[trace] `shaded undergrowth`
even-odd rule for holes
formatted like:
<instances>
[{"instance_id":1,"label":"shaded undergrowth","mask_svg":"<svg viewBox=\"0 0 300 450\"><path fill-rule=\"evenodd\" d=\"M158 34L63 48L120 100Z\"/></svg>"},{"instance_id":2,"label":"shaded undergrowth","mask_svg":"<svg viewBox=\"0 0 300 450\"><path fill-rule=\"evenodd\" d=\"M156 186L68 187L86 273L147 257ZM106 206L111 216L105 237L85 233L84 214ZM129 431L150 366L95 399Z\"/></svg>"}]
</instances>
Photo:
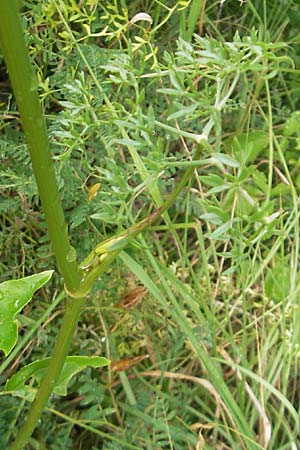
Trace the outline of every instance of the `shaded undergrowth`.
<instances>
[{"instance_id":1,"label":"shaded undergrowth","mask_svg":"<svg viewBox=\"0 0 300 450\"><path fill-rule=\"evenodd\" d=\"M80 259L100 240L127 227L149 214L174 189L184 168L188 166L200 135L207 135L207 143L190 182L163 220L128 248L95 287L80 322L72 352L84 355L103 355L114 361L107 372L90 369L72 380L67 398L54 396L31 442L32 448L157 449L296 449L299 445L299 267L299 126L298 63L297 5L292 1L273 6L270 2L184 2L110 2L78 4L50 0L46 2L26 2L22 15L26 25L28 44L39 75L40 94L45 108L54 158L72 238ZM14 278L49 267L52 259L44 224L39 215L39 205L18 117L4 69L0 71L1 141L1 278ZM50 354L61 315L59 307L27 342L26 334L40 316L51 307L50 287L20 316L24 346L14 364L21 365ZM25 415L15 398L0 397L6 409L3 419L2 446ZM191 7L200 6L194 34L190 33ZM140 12L149 14L154 23L143 20L129 23ZM221 378L233 397L222 398ZM4 373L3 380L15 370L13 360ZM235 420L237 407L246 429ZM62 290L57 276L51 288Z\"/></svg>"}]
</instances>

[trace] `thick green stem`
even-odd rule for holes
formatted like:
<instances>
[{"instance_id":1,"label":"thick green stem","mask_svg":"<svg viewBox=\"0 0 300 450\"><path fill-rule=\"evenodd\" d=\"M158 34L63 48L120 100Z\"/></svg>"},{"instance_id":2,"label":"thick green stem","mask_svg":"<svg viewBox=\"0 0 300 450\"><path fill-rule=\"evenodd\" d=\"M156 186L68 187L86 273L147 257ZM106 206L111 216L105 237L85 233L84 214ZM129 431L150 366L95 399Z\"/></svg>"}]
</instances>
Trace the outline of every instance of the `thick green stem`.
<instances>
[{"instance_id":1,"label":"thick green stem","mask_svg":"<svg viewBox=\"0 0 300 450\"><path fill-rule=\"evenodd\" d=\"M33 169L47 223L51 241L59 269L64 279L67 289L71 291L76 290L80 283L80 275L77 268L76 261L71 259L72 251L68 236L67 225L65 221L61 202L57 186L53 164L50 153L46 127L37 91L37 80L32 68L30 58L25 43L16 0L0 0L0 43L4 56L20 115L23 128L27 141L31 157ZM11 450L20 450L25 446L36 425L52 391L57 377L64 363L75 328L77 324L83 299L68 299L61 329L56 342L53 356L44 380L31 407L25 424L11 447Z\"/></svg>"},{"instance_id":2,"label":"thick green stem","mask_svg":"<svg viewBox=\"0 0 300 450\"><path fill-rule=\"evenodd\" d=\"M32 69L30 58L26 48L21 24L19 19L16 0L0 0L0 42L19 110L31 157L33 169L48 227L52 245L60 272L63 276L67 292L76 292L80 284L81 275L77 268L76 261L72 259L73 252L69 240L67 227L57 186L53 164L50 153L46 127L37 91L37 81ZM10 450L20 450L25 446L36 425L52 391L56 380L63 366L78 319L84 298L75 299L68 298L65 313L52 358L45 377L28 414L26 422L12 445ZM170 196L154 214L132 228L133 235L137 234L153 223L162 214L169 208L194 171L191 166L184 174L178 185ZM107 258L107 266L116 257L119 252L118 250ZM106 264L102 264L96 274L98 277L106 268ZM201 143L194 156L197 160L201 150Z\"/></svg>"},{"instance_id":3,"label":"thick green stem","mask_svg":"<svg viewBox=\"0 0 300 450\"><path fill-rule=\"evenodd\" d=\"M48 140L47 131L37 90L38 85L25 44L21 25L18 14L15 0L0 0L0 43L4 56L16 100L20 114L23 127L31 157L33 169L48 227L52 245L59 268L64 278L66 285L75 287L80 281L76 274L77 270L76 261L70 262L67 257L71 250L67 232L67 227L64 216L56 181Z\"/></svg>"}]
</instances>

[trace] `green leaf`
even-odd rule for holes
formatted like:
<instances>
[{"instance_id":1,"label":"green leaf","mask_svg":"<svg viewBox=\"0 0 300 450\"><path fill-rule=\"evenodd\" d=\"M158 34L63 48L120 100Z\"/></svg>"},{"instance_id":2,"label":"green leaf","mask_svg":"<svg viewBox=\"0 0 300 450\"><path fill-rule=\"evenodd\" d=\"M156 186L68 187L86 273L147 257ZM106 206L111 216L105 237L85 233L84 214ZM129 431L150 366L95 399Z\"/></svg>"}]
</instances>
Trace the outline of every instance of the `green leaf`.
<instances>
[{"instance_id":1,"label":"green leaf","mask_svg":"<svg viewBox=\"0 0 300 450\"><path fill-rule=\"evenodd\" d=\"M46 271L17 280L12 280L6 281L0 284L0 348L4 353L6 357L17 343L18 329L17 320L15 320L15 315L21 311L27 303L31 300L34 293L49 281L54 271L50 270L51 271Z\"/></svg>"},{"instance_id":2,"label":"green leaf","mask_svg":"<svg viewBox=\"0 0 300 450\"><path fill-rule=\"evenodd\" d=\"M267 132L261 131L253 131L247 133L241 134L232 138L228 138L225 142L225 150L232 152L237 161L242 164L249 163L253 162L264 149L268 147L269 143L269 137Z\"/></svg>"},{"instance_id":3,"label":"green leaf","mask_svg":"<svg viewBox=\"0 0 300 450\"><path fill-rule=\"evenodd\" d=\"M285 124L283 134L286 136L291 136L296 133L299 133L299 124L300 112L295 110L287 120Z\"/></svg>"},{"instance_id":4,"label":"green leaf","mask_svg":"<svg viewBox=\"0 0 300 450\"><path fill-rule=\"evenodd\" d=\"M30 364L25 366L10 378L7 382L5 388L6 391L14 391L15 395L25 397L30 400L33 400L36 391L31 386L27 386L25 383L29 378L34 377L39 385L40 385L51 358L46 358L41 360L37 360ZM110 362L109 360L103 357L93 356L94 357L80 356L68 356L64 364L63 368L55 385L53 392L58 395L67 395L67 387L72 376L89 366L94 368L107 366Z\"/></svg>"},{"instance_id":5,"label":"green leaf","mask_svg":"<svg viewBox=\"0 0 300 450\"><path fill-rule=\"evenodd\" d=\"M272 300L276 302L281 302L288 297L291 287L291 268L287 258L274 258L273 266L267 269L267 273L265 279L265 291L268 297Z\"/></svg>"},{"instance_id":6,"label":"green leaf","mask_svg":"<svg viewBox=\"0 0 300 450\"><path fill-rule=\"evenodd\" d=\"M198 104L193 104L185 108L183 105L180 105L180 109L177 111L169 115L167 120L169 121L180 118L180 117L185 116L187 117L198 108Z\"/></svg>"},{"instance_id":7,"label":"green leaf","mask_svg":"<svg viewBox=\"0 0 300 450\"><path fill-rule=\"evenodd\" d=\"M234 158L225 154L219 153L214 153L211 158L221 163L230 167L238 168L240 167L240 163Z\"/></svg>"},{"instance_id":8,"label":"green leaf","mask_svg":"<svg viewBox=\"0 0 300 450\"><path fill-rule=\"evenodd\" d=\"M214 187L221 186L225 186L224 179L219 176L215 174L209 174L211 175L203 176L199 176L200 181L207 186Z\"/></svg>"},{"instance_id":9,"label":"green leaf","mask_svg":"<svg viewBox=\"0 0 300 450\"><path fill-rule=\"evenodd\" d=\"M230 221L228 222L223 224L217 228L213 232L209 233L208 232L208 237L214 240L222 239L226 239L224 235L228 232L227 231L232 228L232 222Z\"/></svg>"}]
</instances>

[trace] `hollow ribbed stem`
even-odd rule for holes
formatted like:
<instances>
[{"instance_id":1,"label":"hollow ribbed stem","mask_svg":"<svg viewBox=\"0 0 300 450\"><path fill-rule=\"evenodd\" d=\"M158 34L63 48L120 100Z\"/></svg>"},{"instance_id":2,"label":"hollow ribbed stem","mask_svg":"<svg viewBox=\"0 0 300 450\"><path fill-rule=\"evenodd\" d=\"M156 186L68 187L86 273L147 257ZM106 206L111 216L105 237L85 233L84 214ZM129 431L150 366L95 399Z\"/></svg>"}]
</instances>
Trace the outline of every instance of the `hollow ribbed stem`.
<instances>
[{"instance_id":1,"label":"hollow ribbed stem","mask_svg":"<svg viewBox=\"0 0 300 450\"><path fill-rule=\"evenodd\" d=\"M7 67L13 90L16 100L31 157L32 165L43 209L47 223L52 246L58 266L68 290L76 290L80 283L80 275L77 268L76 261L71 259L72 251L57 185L52 159L50 153L46 127L37 91L37 81L25 43L16 0L0 0L0 43ZM25 423L18 435L15 442L10 446L11 450L20 450L25 446L36 425L52 391L56 380L65 361L72 337L77 324L83 299L68 299L65 313L57 340L52 359L44 379L35 399L31 406Z\"/></svg>"}]
</instances>

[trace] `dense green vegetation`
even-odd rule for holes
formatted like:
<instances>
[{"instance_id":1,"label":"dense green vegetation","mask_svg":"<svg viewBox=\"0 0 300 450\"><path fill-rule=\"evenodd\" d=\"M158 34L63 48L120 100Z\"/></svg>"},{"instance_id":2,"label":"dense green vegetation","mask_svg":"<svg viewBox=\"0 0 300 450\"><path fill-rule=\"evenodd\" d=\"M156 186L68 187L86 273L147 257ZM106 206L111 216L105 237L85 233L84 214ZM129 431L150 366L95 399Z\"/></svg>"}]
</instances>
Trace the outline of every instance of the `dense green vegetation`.
<instances>
[{"instance_id":1,"label":"dense green vegetation","mask_svg":"<svg viewBox=\"0 0 300 450\"><path fill-rule=\"evenodd\" d=\"M53 395L26 449L177 449L260 449L279 450L299 448L299 356L300 330L299 237L300 141L299 34L300 12L297 0L195 1L122 0L118 1L25 1L21 11L26 41L38 79L39 94L44 110L59 189L73 246L81 262L96 244L137 224L156 210L178 185L187 168L194 167L193 175L162 218L132 240L95 284L84 306L70 354L84 356L104 356L113 362L106 368L87 368L69 381L67 396ZM3 59L0 54L0 84L1 282L56 268L18 112ZM57 270L50 281L18 315L19 337L17 350L2 360L1 375L2 384L26 363L51 356L64 311L64 288ZM3 389L0 398L0 448L7 448L24 421L29 407L28 397L8 395ZM192 161L199 141L202 146L200 158Z\"/></svg>"}]
</instances>

